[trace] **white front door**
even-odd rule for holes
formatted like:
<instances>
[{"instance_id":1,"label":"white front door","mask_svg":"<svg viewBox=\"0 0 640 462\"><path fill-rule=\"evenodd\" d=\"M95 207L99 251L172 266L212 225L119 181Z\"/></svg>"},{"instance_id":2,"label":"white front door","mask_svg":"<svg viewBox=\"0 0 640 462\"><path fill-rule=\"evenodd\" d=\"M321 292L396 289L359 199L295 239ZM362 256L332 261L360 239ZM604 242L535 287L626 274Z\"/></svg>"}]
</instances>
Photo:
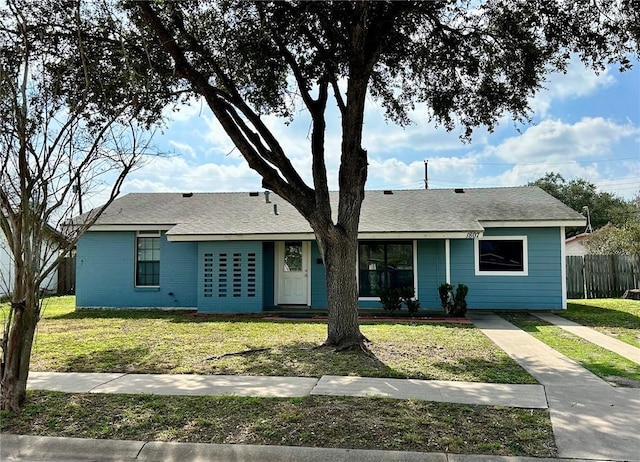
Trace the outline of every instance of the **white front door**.
<instances>
[{"instance_id":1,"label":"white front door","mask_svg":"<svg viewBox=\"0 0 640 462\"><path fill-rule=\"evenodd\" d=\"M277 243L277 256L276 260L278 279L278 304L304 305L308 305L308 290L309 280L308 276L309 268L309 243L302 241L286 241Z\"/></svg>"}]
</instances>

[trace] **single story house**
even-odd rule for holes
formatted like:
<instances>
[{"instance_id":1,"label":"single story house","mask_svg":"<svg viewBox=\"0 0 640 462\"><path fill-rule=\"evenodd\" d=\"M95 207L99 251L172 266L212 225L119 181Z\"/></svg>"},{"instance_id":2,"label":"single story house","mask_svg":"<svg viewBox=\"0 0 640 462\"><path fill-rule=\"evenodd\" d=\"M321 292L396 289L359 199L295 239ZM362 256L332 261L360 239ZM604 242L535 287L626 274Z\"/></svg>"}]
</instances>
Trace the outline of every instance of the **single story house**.
<instances>
[{"instance_id":1,"label":"single story house","mask_svg":"<svg viewBox=\"0 0 640 462\"><path fill-rule=\"evenodd\" d=\"M12 293L15 281L14 259L6 237L4 232L0 231L0 296L6 296ZM66 242L64 236L53 227L47 226L45 230L47 234L45 246L42 250L40 265L45 266L51 263L54 259L58 257L58 250L61 242ZM58 268L55 268L43 281L40 286L41 290L46 293L58 293Z\"/></svg>"},{"instance_id":2,"label":"single story house","mask_svg":"<svg viewBox=\"0 0 640 462\"><path fill-rule=\"evenodd\" d=\"M566 256L583 256L589 254L590 252L586 246L587 242L592 233L585 232L580 234L575 235L566 239L565 242Z\"/></svg>"},{"instance_id":3,"label":"single story house","mask_svg":"<svg viewBox=\"0 0 640 462\"><path fill-rule=\"evenodd\" d=\"M280 306L326 308L327 300L323 261L310 226L292 206L272 192L221 193L136 193L117 198L77 243L76 298L77 308L183 308L212 313L253 313ZM535 186L500 188L440 190L368 190L364 199L359 230L358 277L360 308L380 308L379 288L413 286L423 309L441 310L437 288L444 282L469 286L468 309L508 309L545 310L566 308L565 265L565 226L584 226L585 218Z\"/></svg>"}]
</instances>

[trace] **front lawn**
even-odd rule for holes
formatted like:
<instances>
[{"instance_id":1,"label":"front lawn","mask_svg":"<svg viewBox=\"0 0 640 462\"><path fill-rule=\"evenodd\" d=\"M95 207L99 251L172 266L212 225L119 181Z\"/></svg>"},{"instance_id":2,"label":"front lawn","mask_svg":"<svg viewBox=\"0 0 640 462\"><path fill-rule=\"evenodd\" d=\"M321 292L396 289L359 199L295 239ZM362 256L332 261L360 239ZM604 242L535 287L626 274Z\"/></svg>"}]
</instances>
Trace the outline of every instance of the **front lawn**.
<instances>
[{"instance_id":1,"label":"front lawn","mask_svg":"<svg viewBox=\"0 0 640 462\"><path fill-rule=\"evenodd\" d=\"M557 314L580 324L591 327L605 334L636 347L640 348L640 301L620 299L587 299L583 300L572 300L568 305L568 309Z\"/></svg>"},{"instance_id":2,"label":"front lawn","mask_svg":"<svg viewBox=\"0 0 640 462\"><path fill-rule=\"evenodd\" d=\"M31 371L48 371L221 374L295 376L349 375L507 383L535 383L534 379L477 329L469 325L371 323L362 325L362 331L372 342L371 349L376 358L366 358L356 353L335 353L330 349L318 347L327 335L325 323L259 320L239 317L231 320L212 317L195 317L177 313L133 311L74 311L74 297L48 298L44 316L40 322L32 356Z\"/></svg>"},{"instance_id":3,"label":"front lawn","mask_svg":"<svg viewBox=\"0 0 640 462\"><path fill-rule=\"evenodd\" d=\"M521 455L536 457L553 457L557 454L548 411L414 401L404 401L376 398L310 397L291 399L273 398L157 396L141 395L70 394L38 391L29 393L29 398L21 415L2 413L0 431L8 433L89 438L152 441L252 444L458 453L469 454Z\"/></svg>"}]
</instances>

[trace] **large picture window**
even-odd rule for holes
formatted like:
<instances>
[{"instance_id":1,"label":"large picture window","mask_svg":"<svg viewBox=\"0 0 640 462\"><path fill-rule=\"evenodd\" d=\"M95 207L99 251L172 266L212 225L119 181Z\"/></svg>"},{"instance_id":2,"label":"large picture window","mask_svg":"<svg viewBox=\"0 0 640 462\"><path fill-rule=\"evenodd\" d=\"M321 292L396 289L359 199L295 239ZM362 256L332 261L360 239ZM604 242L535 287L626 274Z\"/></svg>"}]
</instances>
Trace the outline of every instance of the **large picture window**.
<instances>
[{"instance_id":1,"label":"large picture window","mask_svg":"<svg viewBox=\"0 0 640 462\"><path fill-rule=\"evenodd\" d=\"M138 232L137 239L136 276L136 286L159 286L160 264L160 232Z\"/></svg>"},{"instance_id":2,"label":"large picture window","mask_svg":"<svg viewBox=\"0 0 640 462\"><path fill-rule=\"evenodd\" d=\"M413 243L409 241L361 241L359 245L359 297L378 297L380 288L391 288L414 287Z\"/></svg>"},{"instance_id":3,"label":"large picture window","mask_svg":"<svg viewBox=\"0 0 640 462\"><path fill-rule=\"evenodd\" d=\"M518 236L516 237L491 237L478 239L476 242L476 275L524 275L528 274L528 262L527 241L526 236Z\"/></svg>"}]
</instances>

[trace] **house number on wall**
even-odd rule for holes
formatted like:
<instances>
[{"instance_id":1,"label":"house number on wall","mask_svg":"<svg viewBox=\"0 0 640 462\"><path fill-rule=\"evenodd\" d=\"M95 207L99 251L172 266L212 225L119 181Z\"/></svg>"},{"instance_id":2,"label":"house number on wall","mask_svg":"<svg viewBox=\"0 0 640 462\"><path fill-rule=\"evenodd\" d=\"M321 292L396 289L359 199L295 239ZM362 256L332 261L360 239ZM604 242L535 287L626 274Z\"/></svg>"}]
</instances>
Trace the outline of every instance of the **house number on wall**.
<instances>
[{"instance_id":1,"label":"house number on wall","mask_svg":"<svg viewBox=\"0 0 640 462\"><path fill-rule=\"evenodd\" d=\"M475 239L479 237L481 233L478 231L471 231L467 233L467 239Z\"/></svg>"}]
</instances>

